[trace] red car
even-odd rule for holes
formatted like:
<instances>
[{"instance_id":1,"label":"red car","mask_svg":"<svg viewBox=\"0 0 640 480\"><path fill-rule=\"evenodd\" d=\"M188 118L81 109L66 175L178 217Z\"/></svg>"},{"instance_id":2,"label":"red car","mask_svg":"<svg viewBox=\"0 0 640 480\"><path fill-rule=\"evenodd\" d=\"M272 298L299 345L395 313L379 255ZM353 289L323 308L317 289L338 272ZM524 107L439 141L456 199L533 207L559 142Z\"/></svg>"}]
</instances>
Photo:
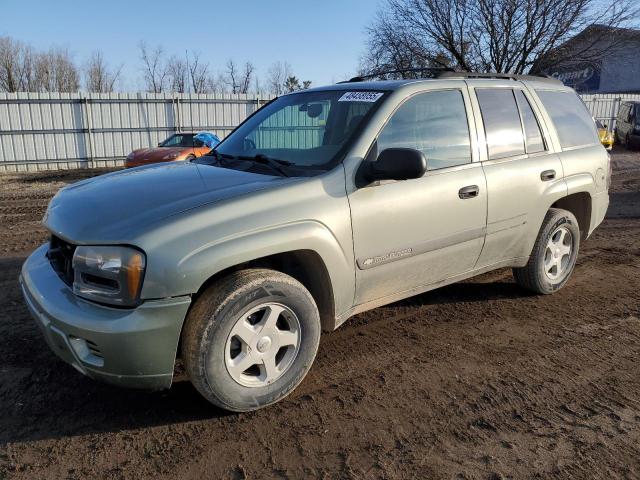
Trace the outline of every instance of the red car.
<instances>
[{"instance_id":1,"label":"red car","mask_svg":"<svg viewBox=\"0 0 640 480\"><path fill-rule=\"evenodd\" d=\"M183 160L190 160L201 156L211 151L220 141L218 137L214 134L209 132L199 132L197 133L178 133L171 136L154 148L144 148L135 150L128 155L125 162L125 168L135 167L155 163Z\"/></svg>"}]
</instances>

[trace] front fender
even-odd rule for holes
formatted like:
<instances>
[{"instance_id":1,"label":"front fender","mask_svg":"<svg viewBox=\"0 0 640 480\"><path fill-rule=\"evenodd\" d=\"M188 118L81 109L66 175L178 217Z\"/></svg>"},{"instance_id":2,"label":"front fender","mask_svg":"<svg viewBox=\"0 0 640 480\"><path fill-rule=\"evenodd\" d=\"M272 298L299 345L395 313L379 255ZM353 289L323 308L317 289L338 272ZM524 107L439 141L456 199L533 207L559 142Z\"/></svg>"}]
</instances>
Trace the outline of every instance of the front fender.
<instances>
[{"instance_id":1,"label":"front fender","mask_svg":"<svg viewBox=\"0 0 640 480\"><path fill-rule=\"evenodd\" d=\"M315 220L304 220L219 238L190 252L178 260L175 274L165 278L164 287L169 293L194 294L212 276L230 267L268 256L298 250L310 250L316 252L325 264L333 289L333 296L336 315L351 308L355 287L354 270L352 256L342 248L340 243L327 226Z\"/></svg>"}]
</instances>

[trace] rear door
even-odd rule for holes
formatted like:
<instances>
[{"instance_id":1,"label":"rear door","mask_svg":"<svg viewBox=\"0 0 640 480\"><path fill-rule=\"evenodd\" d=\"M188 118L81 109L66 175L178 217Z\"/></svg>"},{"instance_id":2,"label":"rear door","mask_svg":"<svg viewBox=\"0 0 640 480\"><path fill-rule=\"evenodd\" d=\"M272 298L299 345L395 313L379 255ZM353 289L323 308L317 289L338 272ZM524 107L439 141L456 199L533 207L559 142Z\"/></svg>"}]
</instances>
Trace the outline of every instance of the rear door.
<instances>
[{"instance_id":1,"label":"rear door","mask_svg":"<svg viewBox=\"0 0 640 480\"><path fill-rule=\"evenodd\" d=\"M488 196L487 229L485 244L477 264L478 268L510 263L528 257L547 209L555 199L566 194L561 161L553 151L549 135L533 100L522 84L513 81L478 80L469 82L477 125L481 126L478 130L481 160L487 182Z\"/></svg>"},{"instance_id":2,"label":"rear door","mask_svg":"<svg viewBox=\"0 0 640 480\"><path fill-rule=\"evenodd\" d=\"M474 267L480 253L484 239L487 194L482 166L475 159L472 151L471 133L475 134L473 122L466 112L471 110L467 91L461 81L461 88L431 90L414 94L404 101L391 116L377 136L375 147L378 153L387 148L409 148L421 150L427 159L427 173L421 178L402 181L386 181L360 188L349 194L356 261L356 305L402 293L409 294L413 290L470 270Z\"/></svg>"}]
</instances>

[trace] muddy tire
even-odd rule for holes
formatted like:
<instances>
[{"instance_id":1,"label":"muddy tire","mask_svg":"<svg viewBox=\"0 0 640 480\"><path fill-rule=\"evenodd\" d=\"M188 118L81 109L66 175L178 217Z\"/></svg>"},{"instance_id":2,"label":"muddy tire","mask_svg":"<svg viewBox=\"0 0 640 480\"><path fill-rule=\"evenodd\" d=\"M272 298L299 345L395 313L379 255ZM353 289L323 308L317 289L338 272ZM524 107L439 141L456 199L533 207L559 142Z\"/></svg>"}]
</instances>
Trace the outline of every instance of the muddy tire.
<instances>
[{"instance_id":1,"label":"muddy tire","mask_svg":"<svg viewBox=\"0 0 640 480\"><path fill-rule=\"evenodd\" d=\"M580 232L577 220L571 212L559 209L550 209L544 220L526 267L513 269L514 278L518 284L524 288L539 294L550 294L563 287L570 277L575 265L579 249L580 239Z\"/></svg>"},{"instance_id":2,"label":"muddy tire","mask_svg":"<svg viewBox=\"0 0 640 480\"><path fill-rule=\"evenodd\" d=\"M212 403L227 410L239 412L250 411L275 403L289 394L303 379L312 365L318 348L321 326L318 310L313 298L301 283L286 274L266 269L249 269L232 273L215 282L201 294L188 314L182 336L182 351L187 374L197 390Z\"/></svg>"}]
</instances>

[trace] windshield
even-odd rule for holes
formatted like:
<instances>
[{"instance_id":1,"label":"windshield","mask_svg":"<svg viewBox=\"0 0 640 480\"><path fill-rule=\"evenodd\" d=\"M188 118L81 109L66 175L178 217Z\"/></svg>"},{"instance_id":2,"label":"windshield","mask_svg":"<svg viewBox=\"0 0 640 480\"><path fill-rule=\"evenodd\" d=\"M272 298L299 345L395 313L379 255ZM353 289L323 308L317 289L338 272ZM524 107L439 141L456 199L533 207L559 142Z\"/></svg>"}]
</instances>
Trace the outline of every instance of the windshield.
<instances>
[{"instance_id":1,"label":"windshield","mask_svg":"<svg viewBox=\"0 0 640 480\"><path fill-rule=\"evenodd\" d=\"M159 144L159 147L194 147L193 134L176 134L168 138L164 141Z\"/></svg>"},{"instance_id":2,"label":"windshield","mask_svg":"<svg viewBox=\"0 0 640 480\"><path fill-rule=\"evenodd\" d=\"M349 92L340 91L303 92L280 97L257 112L225 139L214 151L224 156L241 157L266 157L280 162L292 168L330 169L338 160L359 128L381 102L385 94L381 92L365 91Z\"/></svg>"}]
</instances>

